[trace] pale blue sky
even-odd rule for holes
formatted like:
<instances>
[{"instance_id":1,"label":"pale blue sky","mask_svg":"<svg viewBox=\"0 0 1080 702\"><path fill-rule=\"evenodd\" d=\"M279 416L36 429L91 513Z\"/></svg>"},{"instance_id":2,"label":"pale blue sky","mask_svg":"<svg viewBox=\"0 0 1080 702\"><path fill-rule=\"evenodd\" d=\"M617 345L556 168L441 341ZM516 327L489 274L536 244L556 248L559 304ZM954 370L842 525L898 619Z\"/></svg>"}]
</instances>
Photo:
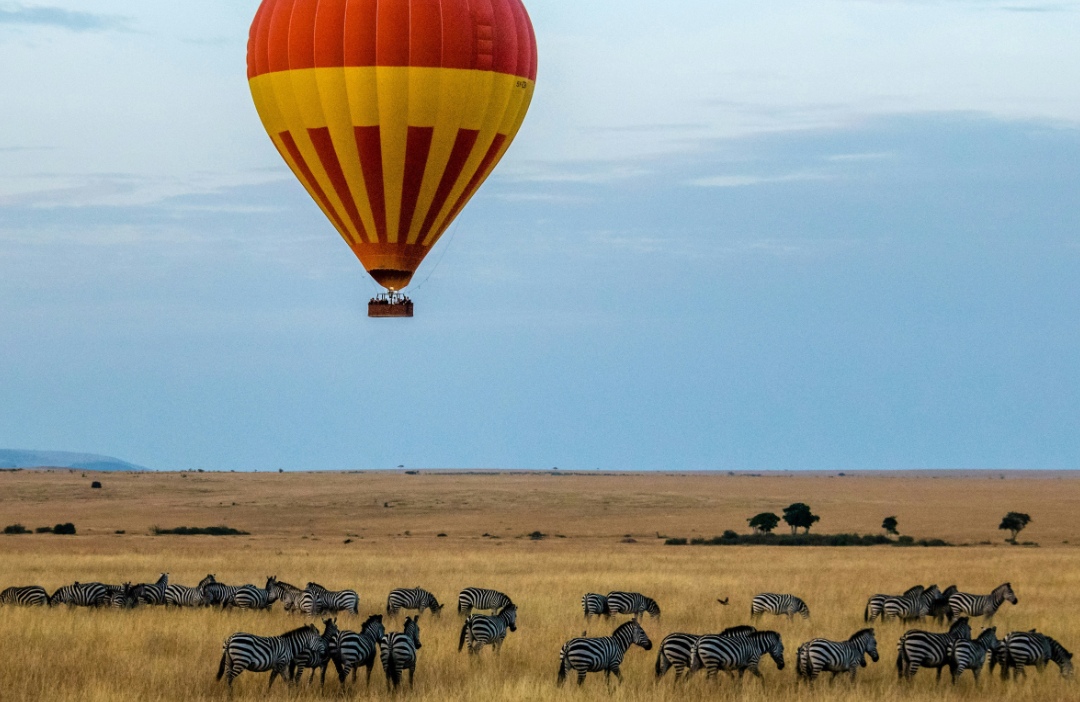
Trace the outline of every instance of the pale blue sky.
<instances>
[{"instance_id":1,"label":"pale blue sky","mask_svg":"<svg viewBox=\"0 0 1080 702\"><path fill-rule=\"evenodd\" d=\"M751 2L530 0L542 65L533 109L509 156L415 278L418 317L410 322L369 321L362 310L373 284L283 165L258 124L244 81L244 42L257 2L0 2L0 291L0 447L92 451L159 468L546 467L624 469L1074 468L1080 466L1080 235L1080 3L976 0Z\"/></svg>"}]
</instances>

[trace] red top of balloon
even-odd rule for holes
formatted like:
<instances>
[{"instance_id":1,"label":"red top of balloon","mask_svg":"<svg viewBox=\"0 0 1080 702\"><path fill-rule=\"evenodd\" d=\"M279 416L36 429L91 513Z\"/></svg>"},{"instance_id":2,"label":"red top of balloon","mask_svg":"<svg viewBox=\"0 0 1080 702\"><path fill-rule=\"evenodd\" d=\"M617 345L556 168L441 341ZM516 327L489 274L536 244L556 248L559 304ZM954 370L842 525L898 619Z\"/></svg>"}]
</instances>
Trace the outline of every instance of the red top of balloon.
<instances>
[{"instance_id":1,"label":"red top of balloon","mask_svg":"<svg viewBox=\"0 0 1080 702\"><path fill-rule=\"evenodd\" d=\"M248 48L248 78L279 71L314 68L389 66L434 67L491 71L536 80L537 52L534 30L521 0L264 0L252 24Z\"/></svg>"}]
</instances>

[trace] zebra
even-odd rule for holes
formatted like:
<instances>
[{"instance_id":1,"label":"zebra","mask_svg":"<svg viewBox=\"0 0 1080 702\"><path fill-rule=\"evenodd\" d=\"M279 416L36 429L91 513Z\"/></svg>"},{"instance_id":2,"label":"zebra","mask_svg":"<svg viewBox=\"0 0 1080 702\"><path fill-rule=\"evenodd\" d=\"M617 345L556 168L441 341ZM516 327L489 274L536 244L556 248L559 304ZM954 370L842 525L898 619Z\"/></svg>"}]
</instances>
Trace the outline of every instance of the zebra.
<instances>
[{"instance_id":1,"label":"zebra","mask_svg":"<svg viewBox=\"0 0 1080 702\"><path fill-rule=\"evenodd\" d=\"M1015 605L1019 602L1008 582L996 587L989 595L975 595L958 592L953 593L948 599L949 613L948 617L950 621L961 615L971 617L984 616L988 622L1006 600Z\"/></svg>"},{"instance_id":2,"label":"zebra","mask_svg":"<svg viewBox=\"0 0 1080 702\"><path fill-rule=\"evenodd\" d=\"M1001 675L1003 680L1008 679L1010 668L1014 671L1013 675L1014 679L1022 674L1026 677L1026 666L1034 665L1041 672L1051 660L1058 665L1062 677L1069 678L1073 675L1072 653L1068 651L1056 640L1032 630L1028 632L1011 632L1003 641L999 650L1002 668Z\"/></svg>"},{"instance_id":3,"label":"zebra","mask_svg":"<svg viewBox=\"0 0 1080 702\"><path fill-rule=\"evenodd\" d=\"M295 586L283 581L279 581L274 575L267 578L266 590L269 592L275 592L278 600L281 602L285 611L291 612L298 607L298 602L303 590Z\"/></svg>"},{"instance_id":4,"label":"zebra","mask_svg":"<svg viewBox=\"0 0 1080 702\"><path fill-rule=\"evenodd\" d=\"M948 618L950 610L948 602L950 597L958 591L957 585L951 585L937 597L931 605L930 616L937 622L942 623Z\"/></svg>"},{"instance_id":5,"label":"zebra","mask_svg":"<svg viewBox=\"0 0 1080 702\"><path fill-rule=\"evenodd\" d=\"M582 598L582 605L586 620L590 619L591 616L599 616L610 617L611 613L608 607L608 601L606 596L596 593L586 593Z\"/></svg>"},{"instance_id":6,"label":"zebra","mask_svg":"<svg viewBox=\"0 0 1080 702\"><path fill-rule=\"evenodd\" d=\"M885 601L893 596L882 594L876 594L870 597L864 610L864 621L871 624L877 617L882 615ZM900 597L916 597L922 594L924 588L920 585L916 585L904 592Z\"/></svg>"},{"instance_id":7,"label":"zebra","mask_svg":"<svg viewBox=\"0 0 1080 702\"><path fill-rule=\"evenodd\" d=\"M917 595L913 596L887 597L883 603L882 620L893 618L906 622L921 619L929 615L934 602L942 594L936 584L927 588Z\"/></svg>"},{"instance_id":8,"label":"zebra","mask_svg":"<svg viewBox=\"0 0 1080 702\"><path fill-rule=\"evenodd\" d=\"M316 583L309 582L304 590L296 601L296 606L304 615L315 616L323 612L336 613L343 610L358 615L359 595L353 590L331 591Z\"/></svg>"},{"instance_id":9,"label":"zebra","mask_svg":"<svg viewBox=\"0 0 1080 702\"><path fill-rule=\"evenodd\" d=\"M376 656L379 641L385 634L381 615L372 615L363 624L359 633L347 630L340 630L331 648L331 654L343 689L348 673L352 672L354 683L359 667L367 667L367 684L370 685L370 679Z\"/></svg>"},{"instance_id":10,"label":"zebra","mask_svg":"<svg viewBox=\"0 0 1080 702\"><path fill-rule=\"evenodd\" d=\"M762 655L769 654L780 671L785 665L781 636L776 631L755 631L755 632L724 636L720 635L701 636L691 653L691 673L705 667L707 678L714 678L719 670L731 672L738 669L740 679L747 670L763 681L763 677L758 668Z\"/></svg>"},{"instance_id":11,"label":"zebra","mask_svg":"<svg viewBox=\"0 0 1080 702\"><path fill-rule=\"evenodd\" d=\"M467 617L461 631L458 650L460 652L467 642L469 654L478 654L485 645L492 645L497 655L508 633L517 631L516 623L517 607L512 602L493 616L474 614Z\"/></svg>"},{"instance_id":12,"label":"zebra","mask_svg":"<svg viewBox=\"0 0 1080 702\"><path fill-rule=\"evenodd\" d=\"M939 682L942 670L949 662L948 652L953 642L962 639L970 639L971 631L968 618L962 617L954 622L947 633L943 634L914 629L909 630L902 635L898 643L897 669L898 677L911 680L921 667L936 668Z\"/></svg>"},{"instance_id":13,"label":"zebra","mask_svg":"<svg viewBox=\"0 0 1080 702\"><path fill-rule=\"evenodd\" d=\"M311 672L309 683L314 680L316 670L321 668L321 685L325 685L325 678L327 669L331 660L336 641L340 633L335 619L323 619L324 632L316 638L308 636L307 640L309 645L301 651L290 668L290 677L298 683L305 668L309 668Z\"/></svg>"},{"instance_id":14,"label":"zebra","mask_svg":"<svg viewBox=\"0 0 1080 702\"><path fill-rule=\"evenodd\" d=\"M386 676L388 689L400 686L402 670L409 669L409 685L412 686L417 660L417 651L421 648L418 615L414 618L406 617L403 632L393 632L385 633L379 641L380 645L380 659Z\"/></svg>"},{"instance_id":15,"label":"zebra","mask_svg":"<svg viewBox=\"0 0 1080 702\"><path fill-rule=\"evenodd\" d=\"M97 582L87 583L74 582L76 583L60 588L50 596L49 601L50 606L64 604L70 606L97 607L109 604L110 590L106 585Z\"/></svg>"},{"instance_id":16,"label":"zebra","mask_svg":"<svg viewBox=\"0 0 1080 702\"><path fill-rule=\"evenodd\" d=\"M239 609L262 610L270 609L272 605L277 599L277 592L258 588L252 584L238 587L232 597L224 604Z\"/></svg>"},{"instance_id":17,"label":"zebra","mask_svg":"<svg viewBox=\"0 0 1080 702\"><path fill-rule=\"evenodd\" d=\"M388 596L386 610L387 616L396 616L401 609L418 610L418 616L427 608L436 616L440 614L443 607L431 593L418 586L410 589L401 588L391 591Z\"/></svg>"},{"instance_id":18,"label":"zebra","mask_svg":"<svg viewBox=\"0 0 1080 702\"><path fill-rule=\"evenodd\" d=\"M156 605L165 605L165 595L168 584L168 573L162 573L157 581L152 584L145 583L134 586L133 590L135 595L141 604Z\"/></svg>"},{"instance_id":19,"label":"zebra","mask_svg":"<svg viewBox=\"0 0 1080 702\"><path fill-rule=\"evenodd\" d=\"M244 586L231 586L217 582L213 575L209 575L199 583L199 589L203 591L208 603L211 605L225 608L233 606L236 593Z\"/></svg>"},{"instance_id":20,"label":"zebra","mask_svg":"<svg viewBox=\"0 0 1080 702\"><path fill-rule=\"evenodd\" d=\"M129 583L125 583L118 587L110 587L107 602L107 606L113 609L130 609L139 605L140 601L136 588Z\"/></svg>"},{"instance_id":21,"label":"zebra","mask_svg":"<svg viewBox=\"0 0 1080 702\"><path fill-rule=\"evenodd\" d=\"M174 584L168 584L165 589L165 606L188 607L200 607L210 604L207 599L203 590L196 587L195 588Z\"/></svg>"},{"instance_id":22,"label":"zebra","mask_svg":"<svg viewBox=\"0 0 1080 702\"><path fill-rule=\"evenodd\" d=\"M659 605L651 598L636 592L629 592L613 591L606 595L609 614L630 614L636 619L646 612L653 617L659 617L661 613Z\"/></svg>"},{"instance_id":23,"label":"zebra","mask_svg":"<svg viewBox=\"0 0 1080 702\"><path fill-rule=\"evenodd\" d=\"M568 670L572 669L576 671L579 685L583 684L588 672L604 672L606 680L610 685L610 677L613 672L621 685L622 679L620 668L623 659L630 646L635 644L647 651L653 646L651 641L635 618L617 627L610 637L588 638L584 637L574 638L564 643L559 654L558 682L560 686L565 683Z\"/></svg>"},{"instance_id":24,"label":"zebra","mask_svg":"<svg viewBox=\"0 0 1080 702\"><path fill-rule=\"evenodd\" d=\"M460 591L458 599L458 614L470 615L473 609L482 610L490 610L493 614L513 604L511 598L498 590L469 587Z\"/></svg>"},{"instance_id":25,"label":"zebra","mask_svg":"<svg viewBox=\"0 0 1080 702\"><path fill-rule=\"evenodd\" d=\"M824 671L832 672L832 680L840 673L848 673L854 683L858 668L867 666L865 656L869 655L872 661L877 662L879 658L874 631L871 627L857 632L846 641L840 642L819 638L806 642L799 647L797 658L797 672L800 679L804 679L811 683Z\"/></svg>"},{"instance_id":26,"label":"zebra","mask_svg":"<svg viewBox=\"0 0 1080 702\"><path fill-rule=\"evenodd\" d=\"M673 633L664 638L660 644L655 669L657 679L661 677L674 666L676 682L680 679L683 674L690 671L693 660L694 647L702 636L684 633ZM752 626L736 626L724 630L717 636L727 636L747 634L755 632L756 628Z\"/></svg>"},{"instance_id":27,"label":"zebra","mask_svg":"<svg viewBox=\"0 0 1080 702\"><path fill-rule=\"evenodd\" d=\"M787 594L780 594L764 593L755 596L752 600L751 609L751 619L757 619L764 613L779 615L786 615L790 620L795 614L799 614L805 619L810 618L809 609L803 600L793 595Z\"/></svg>"},{"instance_id":28,"label":"zebra","mask_svg":"<svg viewBox=\"0 0 1080 702\"><path fill-rule=\"evenodd\" d=\"M50 598L48 593L43 587L36 586L16 586L5 589L0 595L0 604L22 606L48 606L50 603Z\"/></svg>"},{"instance_id":29,"label":"zebra","mask_svg":"<svg viewBox=\"0 0 1080 702\"><path fill-rule=\"evenodd\" d=\"M311 660L310 648L317 647L315 639L323 640L314 624L308 624L279 636L265 637L239 632L228 637L223 644L223 652L216 678L219 682L224 675L230 688L238 675L246 670L254 672L271 672L268 689L279 675L287 680L294 679L293 671L299 662Z\"/></svg>"},{"instance_id":30,"label":"zebra","mask_svg":"<svg viewBox=\"0 0 1080 702\"><path fill-rule=\"evenodd\" d=\"M947 652L948 661L952 682L954 686L965 670L970 670L977 684L988 653L992 653L998 648L1000 643L996 636L996 627L991 627L983 630L975 641L964 638L952 641Z\"/></svg>"}]
</instances>

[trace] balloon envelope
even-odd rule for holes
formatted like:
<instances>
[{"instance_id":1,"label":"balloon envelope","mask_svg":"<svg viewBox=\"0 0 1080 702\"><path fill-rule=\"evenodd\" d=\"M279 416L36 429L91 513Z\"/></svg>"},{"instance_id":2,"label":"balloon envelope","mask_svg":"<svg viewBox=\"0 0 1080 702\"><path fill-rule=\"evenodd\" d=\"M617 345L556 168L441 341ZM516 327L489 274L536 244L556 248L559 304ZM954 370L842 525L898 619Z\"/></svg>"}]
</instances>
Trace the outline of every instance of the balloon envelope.
<instances>
[{"instance_id":1,"label":"balloon envelope","mask_svg":"<svg viewBox=\"0 0 1080 702\"><path fill-rule=\"evenodd\" d=\"M258 114L280 154L374 279L392 292L406 287L423 259L501 159L522 124L533 94L537 65L536 41L531 22L521 0L263 0L251 28L248 49L248 79Z\"/></svg>"}]
</instances>

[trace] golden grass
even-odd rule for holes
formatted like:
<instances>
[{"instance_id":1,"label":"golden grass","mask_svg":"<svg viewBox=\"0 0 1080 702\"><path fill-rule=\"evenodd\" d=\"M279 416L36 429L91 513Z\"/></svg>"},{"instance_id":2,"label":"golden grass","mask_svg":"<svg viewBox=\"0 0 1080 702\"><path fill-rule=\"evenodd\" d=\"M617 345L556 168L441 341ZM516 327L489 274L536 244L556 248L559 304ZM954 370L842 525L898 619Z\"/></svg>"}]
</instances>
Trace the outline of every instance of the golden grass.
<instances>
[{"instance_id":1,"label":"golden grass","mask_svg":"<svg viewBox=\"0 0 1080 702\"><path fill-rule=\"evenodd\" d=\"M1016 477L867 477L591 476L209 475L99 476L107 488L92 493L79 473L0 473L0 521L35 526L73 520L80 536L0 536L0 585L39 583L51 589L74 580L151 580L166 569L174 582L192 585L210 571L226 582L262 584L270 574L302 586L309 578L333 587L354 587L361 594L361 617L341 617L338 624L357 628L367 614L383 610L386 593L394 587L424 585L448 605L441 619L424 614L416 688L401 695L415 700L584 700L789 699L804 700L1075 699L1075 685L1060 678L1055 667L1023 684L1005 683L985 675L982 685L934 686L933 673L922 673L912 686L897 684L893 665L899 625L877 626L882 662L859 672L859 683L797 687L792 663L796 645L813 636L845 638L862 626L862 610L868 595L934 582L982 593L1010 579L1021 604L1005 606L995 622L1000 632L1039 627L1074 649L1080 648L1080 617L1075 610L1080 583L1080 552L1060 541L1078 542L1068 506L1077 504L1080 482L1069 476ZM227 700L225 685L214 681L223 639L236 630L275 635L301 622L280 611L261 613L143 609L128 612L0 608L0 646L8 662L0 679L0 700ZM656 644L670 631L709 632L747 621L750 597L760 591L791 591L808 600L811 621L766 621L784 636L789 666L783 672L764 661L765 683L696 680L676 688L671 673L657 685L652 672L656 654L631 648L624 665L625 683L609 694L601 676L590 676L583 689L554 687L560 644L586 628L579 603L583 592L636 589L657 598L665 614L644 624ZM903 532L958 541L1002 540L996 523L1008 508L1031 512L1036 521L1021 538L1044 542L1042 548L974 547L956 549L665 547L654 535L714 535L765 508L777 509L802 498L823 516L822 531L875 531L883 516L898 514ZM498 587L520 603L519 631L511 634L498 660L487 649L476 661L456 651L461 620L453 610L458 590L469 585ZM241 674L233 700L338 698L332 667L326 689L280 686L265 695L266 675ZM250 537L151 537L148 526L204 526L223 523L252 532ZM368 699L388 698L380 669L368 690L361 681L347 696ZM517 537L537 529L566 537L533 541ZM606 635L615 624L592 620L589 635ZM715 603L716 597L731 597L728 608ZM638 543L619 543L630 532Z\"/></svg>"}]
</instances>

